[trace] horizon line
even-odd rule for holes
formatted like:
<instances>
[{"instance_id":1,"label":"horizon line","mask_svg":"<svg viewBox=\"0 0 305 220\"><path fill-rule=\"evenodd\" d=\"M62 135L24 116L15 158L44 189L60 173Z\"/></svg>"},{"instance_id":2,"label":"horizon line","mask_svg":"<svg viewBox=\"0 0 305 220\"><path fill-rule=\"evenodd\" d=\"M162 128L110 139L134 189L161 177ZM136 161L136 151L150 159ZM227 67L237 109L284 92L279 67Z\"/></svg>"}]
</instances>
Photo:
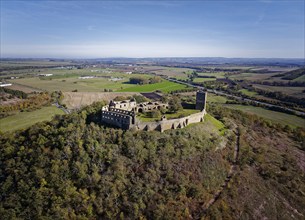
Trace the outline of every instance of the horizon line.
<instances>
[{"instance_id":1,"label":"horizon line","mask_svg":"<svg viewBox=\"0 0 305 220\"><path fill-rule=\"evenodd\" d=\"M180 58L192 58L196 59L201 58L209 58L228 59L304 59L304 63L305 61L305 56L303 57L256 57L228 57L214 56L208 57L210 56L163 56L157 57L159 56L145 57L124 57L116 56L114 57L97 57L93 58L79 57L53 57L0 57L0 60L7 59L80 59L78 60L85 59L89 60L100 59L157 59Z\"/></svg>"}]
</instances>

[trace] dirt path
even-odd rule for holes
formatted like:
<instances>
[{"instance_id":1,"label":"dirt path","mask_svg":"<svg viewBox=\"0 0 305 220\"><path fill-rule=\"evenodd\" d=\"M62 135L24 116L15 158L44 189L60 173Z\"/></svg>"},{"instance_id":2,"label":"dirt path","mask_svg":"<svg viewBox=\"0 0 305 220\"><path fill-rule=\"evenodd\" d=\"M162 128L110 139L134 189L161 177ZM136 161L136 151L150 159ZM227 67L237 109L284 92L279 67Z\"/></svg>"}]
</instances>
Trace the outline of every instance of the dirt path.
<instances>
[{"instance_id":1,"label":"dirt path","mask_svg":"<svg viewBox=\"0 0 305 220\"><path fill-rule=\"evenodd\" d=\"M213 198L203 205L203 216L205 215L207 211L219 198L222 192L227 188L228 184L232 178L235 174L237 166L238 156L239 158L240 142L240 135L238 130L235 132L236 136L236 143L234 151L234 156L233 163L230 167L230 169L226 178L221 186L214 195Z\"/></svg>"}]
</instances>

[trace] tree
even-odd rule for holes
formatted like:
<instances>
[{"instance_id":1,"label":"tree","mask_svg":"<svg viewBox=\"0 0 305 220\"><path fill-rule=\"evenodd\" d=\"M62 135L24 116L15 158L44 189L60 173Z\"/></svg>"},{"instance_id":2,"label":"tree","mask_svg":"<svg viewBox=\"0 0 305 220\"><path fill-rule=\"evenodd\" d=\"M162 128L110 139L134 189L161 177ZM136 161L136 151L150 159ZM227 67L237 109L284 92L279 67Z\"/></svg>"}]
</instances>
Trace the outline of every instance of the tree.
<instances>
[{"instance_id":1,"label":"tree","mask_svg":"<svg viewBox=\"0 0 305 220\"><path fill-rule=\"evenodd\" d=\"M142 84L140 85L144 84L148 84L149 82L150 81L146 78L142 77L132 77L129 79L129 83L134 84Z\"/></svg>"},{"instance_id":2,"label":"tree","mask_svg":"<svg viewBox=\"0 0 305 220\"><path fill-rule=\"evenodd\" d=\"M181 101L180 100L177 96L173 96L169 101L169 111L174 113L182 109Z\"/></svg>"},{"instance_id":3,"label":"tree","mask_svg":"<svg viewBox=\"0 0 305 220\"><path fill-rule=\"evenodd\" d=\"M146 102L149 100L147 98L141 95L133 95L133 97L136 101L138 103Z\"/></svg>"},{"instance_id":4,"label":"tree","mask_svg":"<svg viewBox=\"0 0 305 220\"><path fill-rule=\"evenodd\" d=\"M158 110L152 110L150 113L150 117L153 118L160 118L161 116L161 112Z\"/></svg>"},{"instance_id":5,"label":"tree","mask_svg":"<svg viewBox=\"0 0 305 220\"><path fill-rule=\"evenodd\" d=\"M150 84L158 83L162 81L162 78L160 76L156 76L150 79Z\"/></svg>"}]
</instances>

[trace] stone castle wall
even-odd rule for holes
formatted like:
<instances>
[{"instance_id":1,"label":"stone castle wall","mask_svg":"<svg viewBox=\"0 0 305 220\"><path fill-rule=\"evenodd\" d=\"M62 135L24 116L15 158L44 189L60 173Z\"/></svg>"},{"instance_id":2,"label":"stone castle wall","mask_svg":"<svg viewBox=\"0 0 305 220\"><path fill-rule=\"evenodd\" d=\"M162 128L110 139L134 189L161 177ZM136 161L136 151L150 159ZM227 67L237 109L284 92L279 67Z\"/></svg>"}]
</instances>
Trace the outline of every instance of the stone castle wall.
<instances>
[{"instance_id":1,"label":"stone castle wall","mask_svg":"<svg viewBox=\"0 0 305 220\"><path fill-rule=\"evenodd\" d=\"M201 122L204 120L204 116L206 113L205 107L206 103L206 92L198 91L196 97L196 108L202 111L182 118L172 119L167 120L167 119L163 117L161 121L153 122L143 122L136 119L136 112L141 108L143 112L148 111L160 108L165 108L169 106L163 103L153 102L142 103L137 105L135 101L125 101L117 102L111 101L109 105L102 108L101 117L101 123L107 124L121 128L126 130L127 129L145 130L150 131L154 130L163 132L163 131L171 129L183 128L190 124Z\"/></svg>"},{"instance_id":2,"label":"stone castle wall","mask_svg":"<svg viewBox=\"0 0 305 220\"><path fill-rule=\"evenodd\" d=\"M154 131L153 130L164 132L163 131L171 129L183 128L190 124L201 122L204 120L204 116L206 113L205 109L202 111L182 118L172 119L167 120L167 119L161 121L155 122L144 122L138 121L133 125L130 127L138 130Z\"/></svg>"},{"instance_id":3,"label":"stone castle wall","mask_svg":"<svg viewBox=\"0 0 305 220\"><path fill-rule=\"evenodd\" d=\"M107 124L118 127L124 129L129 129L131 125L135 123L135 117L136 116L132 115L132 112L126 113L126 111L125 110L115 109L111 109L110 111L106 110L102 110L101 117L101 122Z\"/></svg>"}]
</instances>

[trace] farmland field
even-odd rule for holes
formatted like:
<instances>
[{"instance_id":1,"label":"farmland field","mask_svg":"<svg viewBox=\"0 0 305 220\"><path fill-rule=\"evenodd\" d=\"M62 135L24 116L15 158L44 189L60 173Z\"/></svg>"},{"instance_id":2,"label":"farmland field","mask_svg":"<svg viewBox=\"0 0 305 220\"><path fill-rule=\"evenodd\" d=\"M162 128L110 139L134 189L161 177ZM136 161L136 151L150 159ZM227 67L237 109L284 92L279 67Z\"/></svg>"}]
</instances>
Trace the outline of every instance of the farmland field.
<instances>
[{"instance_id":1,"label":"farmland field","mask_svg":"<svg viewBox=\"0 0 305 220\"><path fill-rule=\"evenodd\" d=\"M228 99L226 97L217 95L210 93L208 93L207 98L207 103L222 103L222 104L226 103L226 102Z\"/></svg>"},{"instance_id":2,"label":"farmland field","mask_svg":"<svg viewBox=\"0 0 305 220\"><path fill-rule=\"evenodd\" d=\"M117 77L121 77L122 79L117 81L113 81L109 78L105 78L101 77L88 79L79 79L80 74L69 74L55 75L51 77L39 77L23 78L12 80L11 81L12 84L16 83L21 86L23 85L38 90L53 91L60 90L64 92L70 92L76 90L82 92L101 92L105 89L110 89L114 91L131 87L134 87L134 84L129 84L128 82L130 77L138 76L145 77L152 77L150 76L141 74L136 74L128 75L120 73L112 73L110 74L87 74L90 75L94 75L108 77L108 76Z\"/></svg>"},{"instance_id":3,"label":"farmland field","mask_svg":"<svg viewBox=\"0 0 305 220\"><path fill-rule=\"evenodd\" d=\"M217 78L224 78L226 73L224 72L220 72L208 73L202 72L204 73L196 73L200 76L209 76L209 77L213 76Z\"/></svg>"},{"instance_id":4,"label":"farmland field","mask_svg":"<svg viewBox=\"0 0 305 220\"><path fill-rule=\"evenodd\" d=\"M10 89L22 91L26 93L39 92L43 91L40 89L34 88L27 86L14 83L12 86L8 87L8 89Z\"/></svg>"},{"instance_id":5,"label":"farmland field","mask_svg":"<svg viewBox=\"0 0 305 220\"><path fill-rule=\"evenodd\" d=\"M278 73L239 73L241 74L236 74L229 76L230 79L241 80L266 80L273 76L277 74ZM274 78L272 78L272 81L274 81Z\"/></svg>"},{"instance_id":6,"label":"farmland field","mask_svg":"<svg viewBox=\"0 0 305 220\"><path fill-rule=\"evenodd\" d=\"M0 62L1 66L1 68L8 68L25 67L30 67L34 66L36 67L43 66L52 66L69 65L73 65L73 63L67 61L65 62L56 61L56 62L44 60L39 60L41 61L2 61Z\"/></svg>"},{"instance_id":7,"label":"farmland field","mask_svg":"<svg viewBox=\"0 0 305 220\"><path fill-rule=\"evenodd\" d=\"M187 88L187 86L172 82L167 81L163 81L163 82L153 84L139 85L124 89L117 91L120 92L152 92L158 90L159 90L166 93L169 92L173 91Z\"/></svg>"},{"instance_id":8,"label":"farmland field","mask_svg":"<svg viewBox=\"0 0 305 220\"><path fill-rule=\"evenodd\" d=\"M252 91L250 91L246 89L242 89L238 91L245 95L252 97L257 95L257 93Z\"/></svg>"},{"instance_id":9,"label":"farmland field","mask_svg":"<svg viewBox=\"0 0 305 220\"><path fill-rule=\"evenodd\" d=\"M187 79L187 75L194 71L192 70L194 69L186 68L176 68L172 67L156 66L144 66L140 68L141 70L146 72L149 73L155 73L158 75L165 75L170 77L174 77L178 79Z\"/></svg>"},{"instance_id":10,"label":"farmland field","mask_svg":"<svg viewBox=\"0 0 305 220\"><path fill-rule=\"evenodd\" d=\"M305 75L303 75L299 77L291 81L304 82L305 82Z\"/></svg>"},{"instance_id":11,"label":"farmland field","mask_svg":"<svg viewBox=\"0 0 305 220\"><path fill-rule=\"evenodd\" d=\"M131 96L136 94L139 95L139 93L131 92L126 92L122 93L116 92L64 92L64 98L62 102L70 109L80 108L80 107L92 104L94 102L101 101L103 100L107 102L117 97L118 96L125 96L123 97Z\"/></svg>"},{"instance_id":12,"label":"farmland field","mask_svg":"<svg viewBox=\"0 0 305 220\"><path fill-rule=\"evenodd\" d=\"M15 115L0 119L0 131L3 132L12 131L29 127L34 124L38 122L47 121L51 120L54 115L59 114L64 114L64 112L54 106L48 106L50 107L45 107L41 109L33 111L34 112L21 112Z\"/></svg>"},{"instance_id":13,"label":"farmland field","mask_svg":"<svg viewBox=\"0 0 305 220\"><path fill-rule=\"evenodd\" d=\"M254 84L253 87L256 88L268 91L275 92L281 92L285 94L300 97L304 97L305 99L305 93L302 93L302 92L304 89L304 87L295 87L277 86L270 86L266 85Z\"/></svg>"},{"instance_id":14,"label":"farmland field","mask_svg":"<svg viewBox=\"0 0 305 220\"><path fill-rule=\"evenodd\" d=\"M215 78L196 78L192 81L195 82L203 82L210 81L214 81L217 79Z\"/></svg>"},{"instance_id":15,"label":"farmland field","mask_svg":"<svg viewBox=\"0 0 305 220\"><path fill-rule=\"evenodd\" d=\"M222 105L224 106L233 109L235 109L243 111L248 113L255 114L268 120L279 123L285 125L289 125L292 127L305 127L305 119L292 115L280 112L273 111L261 108L262 107L246 106L242 105L226 104Z\"/></svg>"}]
</instances>

